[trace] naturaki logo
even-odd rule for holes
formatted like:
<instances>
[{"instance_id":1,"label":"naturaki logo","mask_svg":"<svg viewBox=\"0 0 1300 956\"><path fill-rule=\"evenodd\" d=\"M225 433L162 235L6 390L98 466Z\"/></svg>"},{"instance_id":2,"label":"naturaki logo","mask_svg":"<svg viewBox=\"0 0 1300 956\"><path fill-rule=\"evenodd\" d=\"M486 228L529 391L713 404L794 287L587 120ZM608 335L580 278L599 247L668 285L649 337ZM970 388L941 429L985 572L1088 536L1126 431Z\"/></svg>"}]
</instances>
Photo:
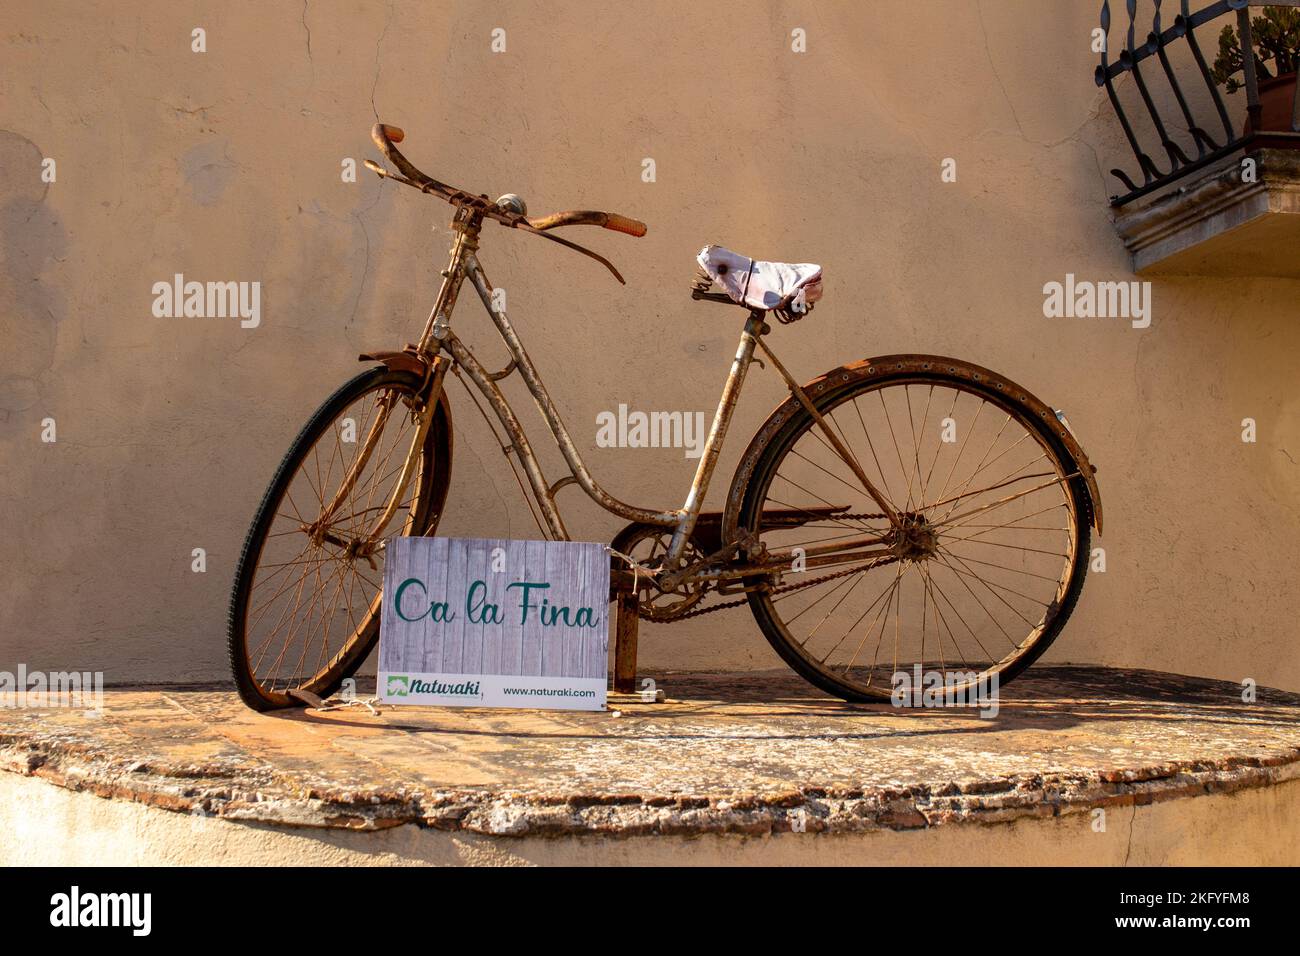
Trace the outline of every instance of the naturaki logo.
<instances>
[{"instance_id":1,"label":"naturaki logo","mask_svg":"<svg viewBox=\"0 0 1300 956\"><path fill-rule=\"evenodd\" d=\"M404 675L392 675L387 678L386 689L387 695L391 697L404 697L409 695L409 678Z\"/></svg>"},{"instance_id":2,"label":"naturaki logo","mask_svg":"<svg viewBox=\"0 0 1300 956\"><path fill-rule=\"evenodd\" d=\"M481 685L479 681L464 681L454 684L445 683L436 679L430 680L423 680L405 675L388 675L386 682L386 692L389 697L404 697L414 694L422 694L452 697L482 698Z\"/></svg>"}]
</instances>

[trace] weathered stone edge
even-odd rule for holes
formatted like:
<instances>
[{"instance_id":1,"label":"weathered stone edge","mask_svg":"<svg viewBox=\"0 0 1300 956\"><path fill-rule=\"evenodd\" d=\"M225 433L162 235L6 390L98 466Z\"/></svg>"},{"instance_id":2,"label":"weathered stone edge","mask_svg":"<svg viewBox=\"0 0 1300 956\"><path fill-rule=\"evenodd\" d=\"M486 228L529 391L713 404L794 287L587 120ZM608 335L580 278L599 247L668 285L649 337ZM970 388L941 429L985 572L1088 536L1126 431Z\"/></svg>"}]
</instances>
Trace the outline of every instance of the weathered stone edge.
<instances>
[{"instance_id":1,"label":"weathered stone edge","mask_svg":"<svg viewBox=\"0 0 1300 956\"><path fill-rule=\"evenodd\" d=\"M35 745L10 735L0 735L0 770L36 778L67 789L183 813L273 825L375 831L406 824L498 836L618 836L734 834L755 836L798 830L828 834L1003 823L1028 818L1044 818L1264 787L1300 778L1300 747L1268 756L1179 761L1147 767L1079 773L1020 774L996 779L899 788L793 788L787 791L720 795L587 793L560 794L484 789L355 791L295 784L268 768L252 768L238 761L162 766L112 761L74 747L70 751L51 744Z\"/></svg>"}]
</instances>

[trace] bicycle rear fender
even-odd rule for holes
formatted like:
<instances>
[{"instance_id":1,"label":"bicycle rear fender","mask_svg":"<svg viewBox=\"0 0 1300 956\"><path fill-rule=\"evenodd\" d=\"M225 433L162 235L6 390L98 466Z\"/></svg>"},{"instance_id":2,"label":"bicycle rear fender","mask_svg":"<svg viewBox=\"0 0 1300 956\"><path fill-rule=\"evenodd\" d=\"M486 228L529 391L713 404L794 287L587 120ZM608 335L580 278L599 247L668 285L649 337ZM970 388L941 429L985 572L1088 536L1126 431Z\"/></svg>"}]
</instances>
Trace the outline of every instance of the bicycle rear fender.
<instances>
[{"instance_id":1,"label":"bicycle rear fender","mask_svg":"<svg viewBox=\"0 0 1300 956\"><path fill-rule=\"evenodd\" d=\"M820 394L865 378L890 377L911 372L941 371L993 389L1008 400L1046 423L1072 459L1087 487L1092 506L1093 525L1100 535L1102 531L1102 506L1093 466L1068 425L1061 421L1053 409L1021 386L995 372L969 362L940 356L917 354L895 354L862 360L830 370L801 386L815 404ZM727 540L734 538L745 490L761 455L783 425L803 408L792 394L773 410L754 436L743 455L729 490L724 513L723 532Z\"/></svg>"}]
</instances>

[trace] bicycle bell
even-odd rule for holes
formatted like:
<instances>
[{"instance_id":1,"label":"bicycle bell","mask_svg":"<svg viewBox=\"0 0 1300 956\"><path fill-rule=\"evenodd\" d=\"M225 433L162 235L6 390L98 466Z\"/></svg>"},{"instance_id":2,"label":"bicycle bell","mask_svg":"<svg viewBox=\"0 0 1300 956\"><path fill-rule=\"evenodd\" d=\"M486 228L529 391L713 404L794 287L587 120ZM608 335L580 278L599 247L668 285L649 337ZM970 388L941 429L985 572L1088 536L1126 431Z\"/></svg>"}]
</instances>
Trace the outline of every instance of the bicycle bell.
<instances>
[{"instance_id":1,"label":"bicycle bell","mask_svg":"<svg viewBox=\"0 0 1300 956\"><path fill-rule=\"evenodd\" d=\"M521 216L527 216L527 209L525 201L519 195L512 193L501 195L496 201L496 205L503 209Z\"/></svg>"}]
</instances>

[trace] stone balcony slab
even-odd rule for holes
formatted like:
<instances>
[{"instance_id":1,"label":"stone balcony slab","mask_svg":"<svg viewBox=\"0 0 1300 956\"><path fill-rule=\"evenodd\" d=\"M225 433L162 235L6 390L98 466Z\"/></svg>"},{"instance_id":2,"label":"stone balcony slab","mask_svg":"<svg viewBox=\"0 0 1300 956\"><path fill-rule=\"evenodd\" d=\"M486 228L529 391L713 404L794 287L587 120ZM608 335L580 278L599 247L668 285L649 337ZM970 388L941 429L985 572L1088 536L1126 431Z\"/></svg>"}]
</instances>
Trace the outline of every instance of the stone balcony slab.
<instances>
[{"instance_id":1,"label":"stone balcony slab","mask_svg":"<svg viewBox=\"0 0 1300 956\"><path fill-rule=\"evenodd\" d=\"M1254 182L1244 178L1241 157L1214 168L1151 201L1133 203L1117 210L1114 225L1131 256L1135 274L1146 276L1262 276L1300 278L1300 150L1261 149L1249 155L1255 161Z\"/></svg>"}]
</instances>

